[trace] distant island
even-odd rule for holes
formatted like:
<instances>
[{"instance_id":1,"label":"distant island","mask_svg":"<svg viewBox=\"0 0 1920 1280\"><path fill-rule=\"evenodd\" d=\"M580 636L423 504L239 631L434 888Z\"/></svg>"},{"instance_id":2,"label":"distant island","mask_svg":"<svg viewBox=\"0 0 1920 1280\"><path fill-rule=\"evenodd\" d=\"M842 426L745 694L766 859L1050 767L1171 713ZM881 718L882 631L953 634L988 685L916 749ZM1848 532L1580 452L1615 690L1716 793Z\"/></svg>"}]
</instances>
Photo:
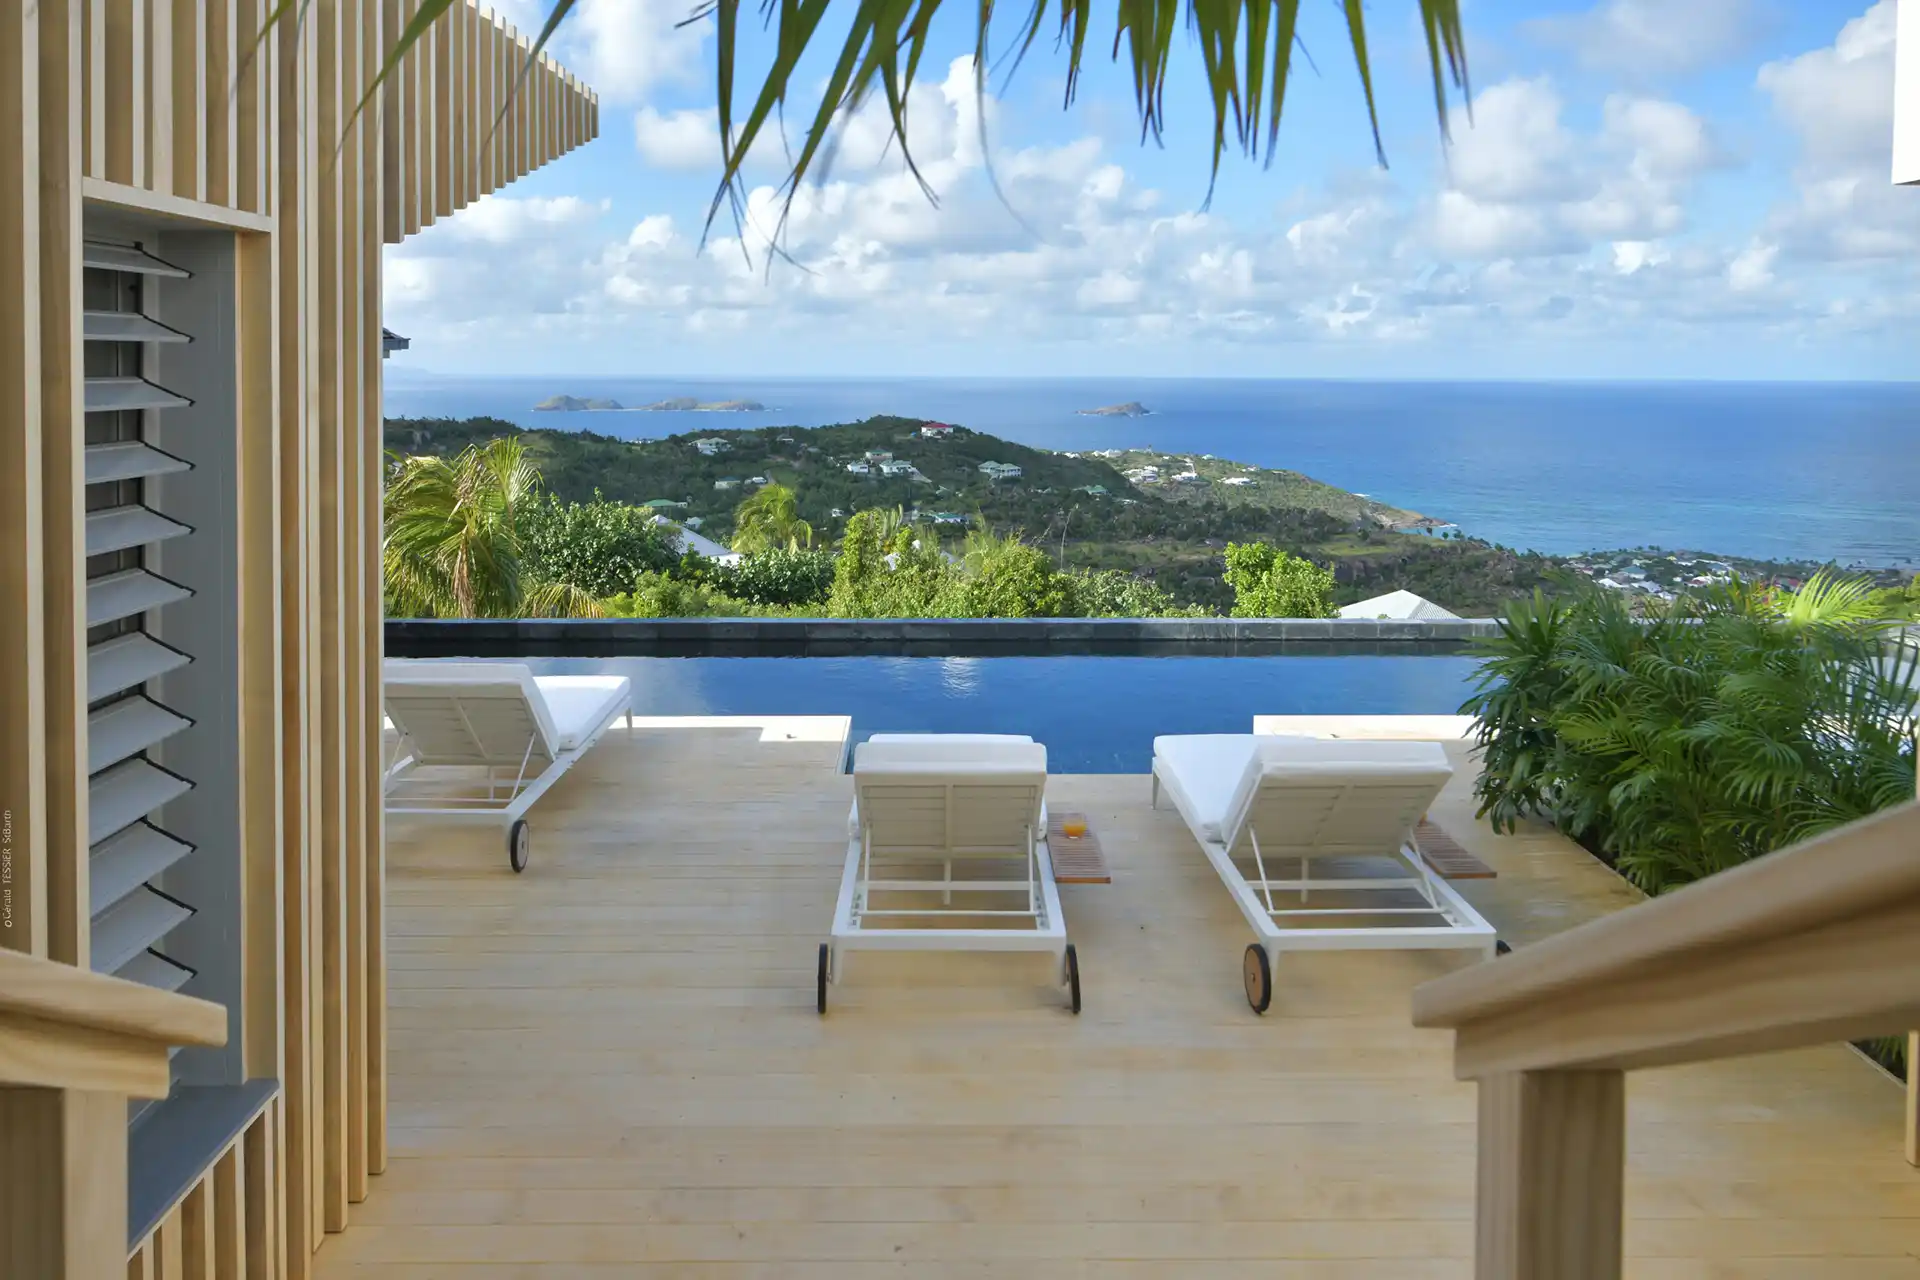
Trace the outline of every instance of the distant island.
<instances>
[{"instance_id":1,"label":"distant island","mask_svg":"<svg viewBox=\"0 0 1920 1280\"><path fill-rule=\"evenodd\" d=\"M678 412L690 411L711 412L763 412L767 407L753 400L729 400L705 403L692 397L678 397L635 408L624 406L616 400L604 398L584 398L567 395L555 395L533 406L534 411L585 412L593 411L620 412L645 411Z\"/></svg>"},{"instance_id":2,"label":"distant island","mask_svg":"<svg viewBox=\"0 0 1920 1280\"><path fill-rule=\"evenodd\" d=\"M754 400L729 400L713 402L702 402L693 397L677 397L640 407L642 411L701 412L761 412L766 410L766 406Z\"/></svg>"},{"instance_id":3,"label":"distant island","mask_svg":"<svg viewBox=\"0 0 1920 1280\"><path fill-rule=\"evenodd\" d=\"M533 406L534 411L552 411L575 412L598 411L624 411L624 407L616 400L601 398L583 398L566 395L555 395Z\"/></svg>"},{"instance_id":4,"label":"distant island","mask_svg":"<svg viewBox=\"0 0 1920 1280\"><path fill-rule=\"evenodd\" d=\"M1150 415L1152 411L1139 402L1127 402L1127 403L1077 411L1079 415L1086 416L1141 417Z\"/></svg>"}]
</instances>

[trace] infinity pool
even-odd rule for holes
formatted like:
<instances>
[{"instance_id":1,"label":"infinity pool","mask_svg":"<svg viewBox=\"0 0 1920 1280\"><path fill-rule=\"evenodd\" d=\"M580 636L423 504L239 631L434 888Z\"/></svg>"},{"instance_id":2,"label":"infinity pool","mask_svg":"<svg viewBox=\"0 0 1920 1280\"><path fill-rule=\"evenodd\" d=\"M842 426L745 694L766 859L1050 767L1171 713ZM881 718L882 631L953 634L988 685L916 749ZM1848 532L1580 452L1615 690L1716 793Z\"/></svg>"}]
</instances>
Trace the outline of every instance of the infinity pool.
<instances>
[{"instance_id":1,"label":"infinity pool","mask_svg":"<svg viewBox=\"0 0 1920 1280\"><path fill-rule=\"evenodd\" d=\"M632 679L635 713L646 715L849 715L855 742L879 731L1027 733L1048 746L1050 770L1062 773L1146 773L1151 767L1153 737L1163 734L1250 732L1255 714L1453 714L1469 694L1476 660L1468 656L1366 656L1178 657L1086 656L954 658L896 657L796 658L524 658L537 673L620 674Z\"/></svg>"}]
</instances>

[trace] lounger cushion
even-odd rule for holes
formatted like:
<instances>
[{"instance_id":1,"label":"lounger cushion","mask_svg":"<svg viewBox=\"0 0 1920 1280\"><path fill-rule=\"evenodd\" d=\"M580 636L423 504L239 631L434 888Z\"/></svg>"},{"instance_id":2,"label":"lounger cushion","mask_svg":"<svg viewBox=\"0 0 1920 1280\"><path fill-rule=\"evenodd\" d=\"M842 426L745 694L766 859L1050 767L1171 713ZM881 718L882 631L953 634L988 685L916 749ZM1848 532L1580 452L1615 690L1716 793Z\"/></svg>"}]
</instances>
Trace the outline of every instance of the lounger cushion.
<instances>
[{"instance_id":1,"label":"lounger cushion","mask_svg":"<svg viewBox=\"0 0 1920 1280\"><path fill-rule=\"evenodd\" d=\"M868 736L867 741L878 743L912 743L921 742L944 743L1032 743L1033 739L1026 735L997 734L875 733Z\"/></svg>"},{"instance_id":2,"label":"lounger cushion","mask_svg":"<svg viewBox=\"0 0 1920 1280\"><path fill-rule=\"evenodd\" d=\"M1154 739L1155 774L1200 839L1220 843L1233 818L1243 811L1264 777L1270 774L1292 776L1319 773L1335 776L1350 773L1357 767L1451 774L1444 748L1438 742L1316 738L1309 735L1248 735L1168 735Z\"/></svg>"},{"instance_id":3,"label":"lounger cushion","mask_svg":"<svg viewBox=\"0 0 1920 1280\"><path fill-rule=\"evenodd\" d=\"M875 734L854 749L855 776L900 773L920 775L978 777L989 774L1046 775L1046 748L1023 735L960 734ZM848 818L849 839L858 838L860 828L857 796ZM1043 800L1041 807L1041 835L1044 840L1046 808Z\"/></svg>"},{"instance_id":4,"label":"lounger cushion","mask_svg":"<svg viewBox=\"0 0 1920 1280\"><path fill-rule=\"evenodd\" d=\"M624 711L628 704L631 683L626 677L597 675L583 676L542 676L533 678L553 724L559 750L575 750L617 710Z\"/></svg>"},{"instance_id":5,"label":"lounger cushion","mask_svg":"<svg viewBox=\"0 0 1920 1280\"><path fill-rule=\"evenodd\" d=\"M1162 785L1200 839L1215 842L1223 840L1222 827L1260 739L1250 734L1224 734L1216 735L1173 735L1154 738L1155 771Z\"/></svg>"}]
</instances>

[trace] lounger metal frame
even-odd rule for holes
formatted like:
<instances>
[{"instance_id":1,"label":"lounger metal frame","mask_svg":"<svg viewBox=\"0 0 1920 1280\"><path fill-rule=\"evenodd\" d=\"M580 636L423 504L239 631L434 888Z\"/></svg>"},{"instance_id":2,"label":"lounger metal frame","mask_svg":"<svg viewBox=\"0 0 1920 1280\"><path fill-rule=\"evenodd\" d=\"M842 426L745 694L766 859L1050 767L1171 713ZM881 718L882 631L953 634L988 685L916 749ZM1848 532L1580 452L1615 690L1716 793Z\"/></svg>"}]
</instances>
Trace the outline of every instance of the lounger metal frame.
<instances>
[{"instance_id":1,"label":"lounger metal frame","mask_svg":"<svg viewBox=\"0 0 1920 1280\"><path fill-rule=\"evenodd\" d=\"M543 747L538 730L530 735L519 766L510 779L500 776L503 766L485 765L485 794L478 794L479 782L468 792L441 790L438 779L432 792L409 791L415 768L433 766L416 753L410 739L400 731L382 779L388 817L432 817L436 819L493 823L509 828L617 722L625 719L631 731L632 713L630 698L625 706L615 705L598 725L573 748L553 751L545 766L530 779L525 772ZM450 693L457 709L461 705L457 694ZM419 795L420 803L407 803L410 796Z\"/></svg>"},{"instance_id":2,"label":"lounger metal frame","mask_svg":"<svg viewBox=\"0 0 1920 1280\"><path fill-rule=\"evenodd\" d=\"M1399 859L1409 875L1354 878L1315 877L1312 871L1314 855L1289 852L1282 857L1301 861L1297 878L1271 878L1250 820L1234 834L1245 833L1255 874L1249 878L1225 843L1194 837L1271 960L1280 951L1476 949L1492 959L1497 947L1496 931L1454 888L1427 864L1410 830L1401 846L1372 855L1341 852L1327 858L1379 857ZM1309 906L1313 891L1378 892L1407 890L1415 891L1425 904L1417 907ZM1379 917L1399 915L1441 917L1443 925L1377 925L1346 928L1287 928L1286 918L1328 919L1343 916ZM1158 809L1161 789L1160 761L1156 759L1152 782L1151 807ZM1274 892L1299 893L1299 900L1276 907L1272 898Z\"/></svg>"}]
</instances>

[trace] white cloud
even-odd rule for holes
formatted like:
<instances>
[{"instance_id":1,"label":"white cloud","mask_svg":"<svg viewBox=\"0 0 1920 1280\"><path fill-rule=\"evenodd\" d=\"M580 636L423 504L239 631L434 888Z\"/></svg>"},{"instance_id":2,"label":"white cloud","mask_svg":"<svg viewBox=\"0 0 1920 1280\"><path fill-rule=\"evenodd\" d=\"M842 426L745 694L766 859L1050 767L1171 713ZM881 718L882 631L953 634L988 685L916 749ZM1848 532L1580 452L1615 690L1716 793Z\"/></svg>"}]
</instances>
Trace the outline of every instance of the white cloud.
<instances>
[{"instance_id":1,"label":"white cloud","mask_svg":"<svg viewBox=\"0 0 1920 1280\"><path fill-rule=\"evenodd\" d=\"M1488 259L1519 255L1584 253L1599 241L1650 240L1675 234L1686 225L1683 197L1690 183L1719 159L1704 120L1678 102L1615 93L1603 102L1601 126L1593 136L1578 135L1562 122L1563 99L1544 78L1502 81L1482 94L1471 127L1459 131L1448 164L1449 187L1433 203L1433 246L1448 255Z\"/></svg>"},{"instance_id":2,"label":"white cloud","mask_svg":"<svg viewBox=\"0 0 1920 1280\"><path fill-rule=\"evenodd\" d=\"M1882 0L1841 27L1832 45L1762 66L1756 82L1801 144L1794 200L1775 211L1769 230L1789 254L1823 260L1920 259L1920 201L1889 183L1888 163L1891 147L1895 0Z\"/></svg>"},{"instance_id":3,"label":"white cloud","mask_svg":"<svg viewBox=\"0 0 1920 1280\"><path fill-rule=\"evenodd\" d=\"M1630 77L1643 78L1683 74L1727 60L1745 50L1759 31L1761 14L1754 0L1604 0L1585 13L1536 20L1526 25L1543 41L1568 48L1584 65Z\"/></svg>"},{"instance_id":4,"label":"white cloud","mask_svg":"<svg viewBox=\"0 0 1920 1280\"><path fill-rule=\"evenodd\" d=\"M1743 251L1730 262L1727 272L1730 286L1737 291L1749 291L1765 287L1774 281L1773 264L1779 253L1778 245L1755 243Z\"/></svg>"},{"instance_id":5,"label":"white cloud","mask_svg":"<svg viewBox=\"0 0 1920 1280\"><path fill-rule=\"evenodd\" d=\"M1374 171L1291 194L1280 208L1247 218L1176 210L1092 136L1046 147L1001 146L993 158L1005 205L986 182L969 59L916 86L909 108L914 155L939 204L929 203L871 105L840 132L833 167L786 202L771 165L759 167L738 229L723 222L703 244L698 210L677 219L648 204L616 220L604 201L492 197L388 253L388 300L394 325L426 347L521 349L544 333L564 350L658 353L705 341L774 350L828 342L849 352L902 344L1010 344L1035 351L1064 341L1124 352L1132 342L1194 347L1366 342L1510 344L1546 327L1568 343L1617 338L1667 346L1732 325L1866 332L1920 309L1920 298L1889 275L1881 298L1814 287L1797 259L1815 242L1828 254L1882 252L1899 243L1897 224L1835 220L1865 199L1844 165L1809 177L1795 206L1755 234L1689 230L1693 187L1724 159L1706 122L1682 104L1627 92L1603 100L1588 126L1547 79L1515 79L1487 88L1436 188L1408 186L1400 175ZM712 165L712 113L641 108L634 142L648 162L664 168ZM789 260L769 258L769 238L778 227Z\"/></svg>"},{"instance_id":6,"label":"white cloud","mask_svg":"<svg viewBox=\"0 0 1920 1280\"><path fill-rule=\"evenodd\" d=\"M1800 137L1812 160L1821 164L1871 157L1884 163L1891 146L1896 0L1880 0L1863 14L1844 24L1833 45L1760 67L1758 86L1771 97L1776 111Z\"/></svg>"},{"instance_id":7,"label":"white cloud","mask_svg":"<svg viewBox=\"0 0 1920 1280\"><path fill-rule=\"evenodd\" d=\"M690 109L663 114L650 105L636 113L634 122L636 146L641 157L652 167L676 170L712 169L717 174L720 164L720 142L717 111L713 109Z\"/></svg>"},{"instance_id":8,"label":"white cloud","mask_svg":"<svg viewBox=\"0 0 1920 1280\"><path fill-rule=\"evenodd\" d=\"M568 60L608 103L638 102L662 84L690 81L696 74L711 24L703 22L683 27L678 25L690 15L689 0L580 0L574 15L565 27Z\"/></svg>"}]
</instances>

